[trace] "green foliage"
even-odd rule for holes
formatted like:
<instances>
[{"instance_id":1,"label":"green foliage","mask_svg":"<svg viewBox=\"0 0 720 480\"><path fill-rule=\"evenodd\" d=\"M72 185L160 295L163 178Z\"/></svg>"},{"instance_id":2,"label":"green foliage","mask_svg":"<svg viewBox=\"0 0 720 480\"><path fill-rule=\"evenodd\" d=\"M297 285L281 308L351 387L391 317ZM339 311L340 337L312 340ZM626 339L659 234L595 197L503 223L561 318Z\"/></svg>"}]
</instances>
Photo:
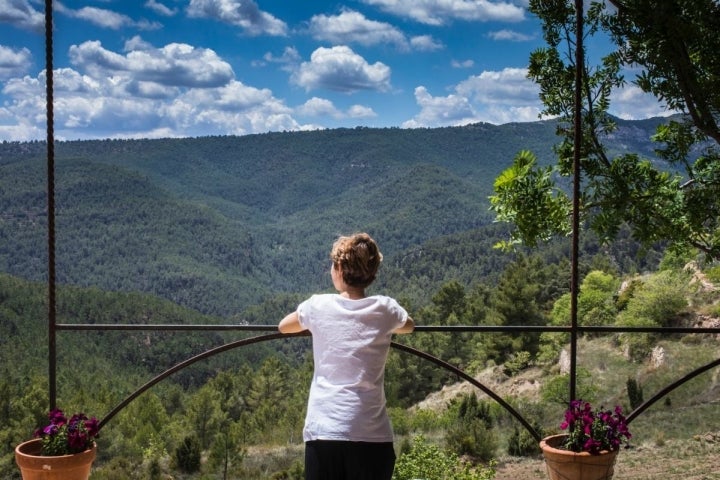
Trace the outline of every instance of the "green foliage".
<instances>
[{"instance_id":1,"label":"green foliage","mask_svg":"<svg viewBox=\"0 0 720 480\"><path fill-rule=\"evenodd\" d=\"M626 385L627 393L630 406L633 410L638 407L644 402L642 386L639 383L635 378L629 377L627 380Z\"/></svg>"},{"instance_id":2,"label":"green foliage","mask_svg":"<svg viewBox=\"0 0 720 480\"><path fill-rule=\"evenodd\" d=\"M678 315L687 308L688 279L686 274L663 270L647 278L641 286L635 289L633 296L628 302L626 309L619 314L617 324L621 326L649 327L668 326L673 325ZM638 334L620 334L621 340L627 347L632 359L640 360L647 356L654 344L656 335L648 333L640 333Z\"/></svg>"},{"instance_id":3,"label":"green foliage","mask_svg":"<svg viewBox=\"0 0 720 480\"><path fill-rule=\"evenodd\" d=\"M709 281L710 281L715 284L720 284L720 265L715 265L705 270L705 273Z\"/></svg>"},{"instance_id":4,"label":"green foliage","mask_svg":"<svg viewBox=\"0 0 720 480\"><path fill-rule=\"evenodd\" d=\"M632 322L631 318L646 319L648 323L660 326L668 326L672 324L675 317L687 307L688 281L689 277L685 274L665 270L649 276L641 287L636 289L625 310L621 315L621 325L626 320Z\"/></svg>"},{"instance_id":5,"label":"green foliage","mask_svg":"<svg viewBox=\"0 0 720 480\"><path fill-rule=\"evenodd\" d=\"M197 438L193 436L189 436L184 438L181 444L175 451L175 459L179 468L184 472L189 473L199 472L201 460L201 445Z\"/></svg>"},{"instance_id":6,"label":"green foliage","mask_svg":"<svg viewBox=\"0 0 720 480\"><path fill-rule=\"evenodd\" d=\"M712 259L720 256L720 163L717 156L720 137L717 116L720 106L716 63L717 41L712 33L719 27L720 5L708 0L663 2L660 10L649 0L625 0L620 8L609 8L607 2L592 2L584 13L582 39L589 42L594 36L607 35L615 42L617 49L599 59L590 57L591 50L583 45L583 64L576 66L578 43L574 2L531 0L528 9L541 19L546 46L530 54L528 76L538 84L545 115L559 118L557 132L561 139L555 149L559 162L553 167L535 166L532 153L522 151L516 156L512 167L497 177L492 205L498 220L515 224L510 243L522 242L532 246L554 234L569 233L568 201L560 190L558 176L570 177L574 172L573 161L577 154L582 189L579 200L581 218L604 242L617 237L624 225L629 225L635 238L647 245L666 240L676 249L696 248ZM673 109L685 114L669 120L656 120L655 148L648 150L614 149L608 140L617 136L621 122L609 115L610 99L614 90L624 85L623 66L642 66L634 83ZM576 71L580 74L580 124L575 123Z\"/></svg>"},{"instance_id":7,"label":"green foliage","mask_svg":"<svg viewBox=\"0 0 720 480\"><path fill-rule=\"evenodd\" d=\"M509 376L513 376L516 375L529 366L531 360L531 356L530 352L525 351L521 351L512 354L504 364L504 373Z\"/></svg>"},{"instance_id":8,"label":"green foliage","mask_svg":"<svg viewBox=\"0 0 720 480\"><path fill-rule=\"evenodd\" d=\"M446 433L446 442L448 450L461 456L466 455L482 461L488 461L495 457L495 452L497 448L497 440L493 425L493 421L488 403L484 401L479 402L476 395L473 393L468 395L462 395L459 400L455 398L449 410L451 416L454 412L455 417Z\"/></svg>"},{"instance_id":9,"label":"green foliage","mask_svg":"<svg viewBox=\"0 0 720 480\"><path fill-rule=\"evenodd\" d=\"M541 388L540 393L543 401L566 407L570 399L570 389L569 382L570 378L568 374L563 374L550 378ZM586 368L578 367L576 374L576 397L584 399L591 402L596 398L598 387L594 384L591 373Z\"/></svg>"},{"instance_id":10,"label":"green foliage","mask_svg":"<svg viewBox=\"0 0 720 480\"><path fill-rule=\"evenodd\" d=\"M540 453L540 449L538 443L532 435L524 428L520 428L516 425L514 425L510 436L508 439L508 454L512 456L525 457L533 457ZM537 429L537 424L533 427Z\"/></svg>"},{"instance_id":11,"label":"green foliage","mask_svg":"<svg viewBox=\"0 0 720 480\"><path fill-rule=\"evenodd\" d=\"M459 460L456 454L444 451L437 446L430 443L422 436L416 436L413 440L408 451L402 452L396 463L392 480L412 480L421 478L431 480L491 480L495 475L495 467L493 462L486 467L474 466Z\"/></svg>"},{"instance_id":12,"label":"green foliage","mask_svg":"<svg viewBox=\"0 0 720 480\"><path fill-rule=\"evenodd\" d=\"M521 151L514 157L512 166L505 170L496 179L494 185L495 195L490 196L491 210L495 212L497 221L513 223L515 229L511 232L509 241L500 242L495 246L507 250L521 242L534 248L539 243L547 241L557 232L558 226L566 228L565 235L570 232L567 220L571 210L570 201L566 194L555 185L552 179L552 167L536 167L537 159L530 151Z\"/></svg>"}]
</instances>

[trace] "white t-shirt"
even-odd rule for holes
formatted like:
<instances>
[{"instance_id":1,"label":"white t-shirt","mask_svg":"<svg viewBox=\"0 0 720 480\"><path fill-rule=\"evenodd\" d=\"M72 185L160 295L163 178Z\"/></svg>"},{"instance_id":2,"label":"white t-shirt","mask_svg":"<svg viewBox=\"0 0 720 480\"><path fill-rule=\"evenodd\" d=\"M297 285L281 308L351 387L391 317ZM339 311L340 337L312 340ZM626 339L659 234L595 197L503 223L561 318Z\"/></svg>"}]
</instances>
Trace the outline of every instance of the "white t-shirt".
<instances>
[{"instance_id":1,"label":"white t-shirt","mask_svg":"<svg viewBox=\"0 0 720 480\"><path fill-rule=\"evenodd\" d=\"M391 442L393 438L392 428L385 408L384 377L385 364L391 341L392 332L407 321L408 314L394 299L384 296L375 296L354 300L348 299L337 294L314 295L299 305L298 316L300 324L311 332L314 358L314 374L310 389L307 412L303 436L305 441L318 440L335 440L373 442Z\"/></svg>"}]
</instances>

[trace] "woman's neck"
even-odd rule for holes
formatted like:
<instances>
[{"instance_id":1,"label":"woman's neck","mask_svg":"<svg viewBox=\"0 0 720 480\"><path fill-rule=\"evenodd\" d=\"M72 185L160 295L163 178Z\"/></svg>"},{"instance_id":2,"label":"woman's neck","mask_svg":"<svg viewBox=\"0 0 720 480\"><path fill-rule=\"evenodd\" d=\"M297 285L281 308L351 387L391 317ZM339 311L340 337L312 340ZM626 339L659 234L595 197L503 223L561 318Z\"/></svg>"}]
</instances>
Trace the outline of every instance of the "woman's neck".
<instances>
[{"instance_id":1,"label":"woman's neck","mask_svg":"<svg viewBox=\"0 0 720 480\"><path fill-rule=\"evenodd\" d=\"M364 289L360 288L355 288L349 287L340 293L340 295L346 298L354 300L365 298L365 293Z\"/></svg>"}]
</instances>

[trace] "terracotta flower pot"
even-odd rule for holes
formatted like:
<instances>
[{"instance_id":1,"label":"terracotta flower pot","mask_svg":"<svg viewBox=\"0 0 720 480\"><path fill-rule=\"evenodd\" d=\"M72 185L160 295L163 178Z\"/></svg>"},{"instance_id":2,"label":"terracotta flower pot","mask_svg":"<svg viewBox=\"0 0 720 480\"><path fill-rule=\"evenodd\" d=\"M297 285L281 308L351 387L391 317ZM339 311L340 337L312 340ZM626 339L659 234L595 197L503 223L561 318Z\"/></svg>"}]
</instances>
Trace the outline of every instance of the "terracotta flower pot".
<instances>
[{"instance_id":1,"label":"terracotta flower pot","mask_svg":"<svg viewBox=\"0 0 720 480\"><path fill-rule=\"evenodd\" d=\"M96 445L81 453L59 456L41 456L42 439L34 439L17 445L15 452L15 459L21 471L23 480L88 480L92 464L96 456Z\"/></svg>"},{"instance_id":2,"label":"terracotta flower pot","mask_svg":"<svg viewBox=\"0 0 720 480\"><path fill-rule=\"evenodd\" d=\"M546 437L539 443L545 460L547 474L550 480L611 480L614 473L614 466L619 450L609 451L604 451L599 454L591 454L587 452L575 452L560 448L568 436L563 434Z\"/></svg>"}]
</instances>

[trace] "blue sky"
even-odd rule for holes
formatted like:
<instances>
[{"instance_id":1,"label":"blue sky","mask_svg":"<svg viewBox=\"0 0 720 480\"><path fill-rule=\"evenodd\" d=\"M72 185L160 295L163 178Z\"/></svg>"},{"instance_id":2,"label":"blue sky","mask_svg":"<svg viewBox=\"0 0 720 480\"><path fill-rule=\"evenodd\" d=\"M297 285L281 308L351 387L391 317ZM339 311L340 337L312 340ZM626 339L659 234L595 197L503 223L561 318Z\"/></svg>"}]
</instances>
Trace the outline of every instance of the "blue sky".
<instances>
[{"instance_id":1,"label":"blue sky","mask_svg":"<svg viewBox=\"0 0 720 480\"><path fill-rule=\"evenodd\" d=\"M55 135L58 140L109 138L147 138L228 135L359 126L408 128L452 126L480 122L500 123L536 121L541 108L535 85L525 77L529 53L543 45L540 24L527 10L527 0L110 0L54 2ZM0 0L0 142L45 139L44 2L37 0ZM631 85L616 93L612 113L633 120L664 114L660 105Z\"/></svg>"}]
</instances>

